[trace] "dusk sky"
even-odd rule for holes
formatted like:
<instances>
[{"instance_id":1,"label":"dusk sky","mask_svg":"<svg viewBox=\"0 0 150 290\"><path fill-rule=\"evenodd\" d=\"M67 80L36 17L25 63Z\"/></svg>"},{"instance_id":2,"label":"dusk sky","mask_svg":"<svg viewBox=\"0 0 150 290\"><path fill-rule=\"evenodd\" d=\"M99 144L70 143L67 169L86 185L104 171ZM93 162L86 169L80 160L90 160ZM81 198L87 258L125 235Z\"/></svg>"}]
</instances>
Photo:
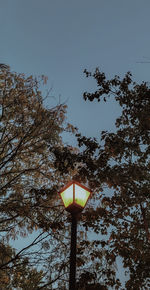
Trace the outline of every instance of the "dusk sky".
<instances>
[{"instance_id":1,"label":"dusk sky","mask_svg":"<svg viewBox=\"0 0 150 290\"><path fill-rule=\"evenodd\" d=\"M53 88L51 95L55 97L50 105L54 105L59 102L66 102L68 106L68 121L77 126L82 133L88 136L99 136L101 129L111 129L118 109L116 104L101 104L85 102L82 97L83 92L87 90L91 91L96 87L94 80L86 78L83 72L85 68L92 71L97 67L103 70L108 77L112 77L116 74L123 76L127 71L131 71L136 81L150 81L150 63L137 63L140 62L150 61L150 19L149 15L150 7L150 0L112 0L42 0L0 0L0 32L1 37L0 48L0 62L5 63L10 65L13 71L26 73L28 75L32 74L37 76L43 74L48 76L48 81L47 88Z\"/></svg>"},{"instance_id":2,"label":"dusk sky","mask_svg":"<svg viewBox=\"0 0 150 290\"><path fill-rule=\"evenodd\" d=\"M127 71L131 71L135 81L139 82L143 81L150 81L150 0L51 0L0 0L0 63L4 63L9 65L13 71L37 76L43 74L48 77L47 89L52 87L51 95L55 97L51 99L52 103L48 106L56 105L59 101L64 102L68 105L68 121L77 126L82 134L92 137L99 137L101 130L108 129L113 129L113 123L120 110L115 103L105 104L94 102L90 103L84 101L82 96L84 91L92 91L96 86L94 80L85 77L83 72L85 68L93 72L97 66L110 78L117 74L122 77Z\"/></svg>"}]
</instances>

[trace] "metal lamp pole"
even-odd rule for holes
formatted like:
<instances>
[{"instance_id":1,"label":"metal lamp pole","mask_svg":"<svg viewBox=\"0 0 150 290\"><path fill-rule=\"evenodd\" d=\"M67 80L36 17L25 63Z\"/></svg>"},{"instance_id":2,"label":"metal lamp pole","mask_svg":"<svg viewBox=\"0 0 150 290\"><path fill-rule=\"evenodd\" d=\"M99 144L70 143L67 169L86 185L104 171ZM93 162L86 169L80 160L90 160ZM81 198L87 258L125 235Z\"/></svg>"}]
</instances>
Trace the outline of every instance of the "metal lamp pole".
<instances>
[{"instance_id":1,"label":"metal lamp pole","mask_svg":"<svg viewBox=\"0 0 150 290\"><path fill-rule=\"evenodd\" d=\"M71 214L71 243L70 260L70 268L69 285L69 290L75 290L76 288L76 250L77 234L77 215L72 213Z\"/></svg>"}]
</instances>

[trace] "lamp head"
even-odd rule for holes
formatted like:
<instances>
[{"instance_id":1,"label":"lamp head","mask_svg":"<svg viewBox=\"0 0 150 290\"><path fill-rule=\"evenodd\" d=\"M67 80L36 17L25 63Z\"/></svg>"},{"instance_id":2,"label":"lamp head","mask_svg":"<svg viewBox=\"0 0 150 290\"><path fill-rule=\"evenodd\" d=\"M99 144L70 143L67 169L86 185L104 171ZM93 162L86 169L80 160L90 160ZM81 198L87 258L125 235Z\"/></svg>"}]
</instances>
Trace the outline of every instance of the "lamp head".
<instances>
[{"instance_id":1,"label":"lamp head","mask_svg":"<svg viewBox=\"0 0 150 290\"><path fill-rule=\"evenodd\" d=\"M91 190L85 186L80 184L80 183L75 181L71 181L60 191L60 195L67 211L71 213L77 213L81 212L84 208L90 196L91 192Z\"/></svg>"}]
</instances>

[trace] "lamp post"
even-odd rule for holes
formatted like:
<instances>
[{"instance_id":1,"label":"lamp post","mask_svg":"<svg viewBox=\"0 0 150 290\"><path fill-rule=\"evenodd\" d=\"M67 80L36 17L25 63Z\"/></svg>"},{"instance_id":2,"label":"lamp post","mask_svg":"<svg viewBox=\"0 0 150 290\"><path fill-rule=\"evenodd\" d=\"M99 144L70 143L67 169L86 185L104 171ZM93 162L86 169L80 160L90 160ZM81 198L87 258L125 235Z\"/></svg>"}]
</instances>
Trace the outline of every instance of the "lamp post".
<instances>
[{"instance_id":1,"label":"lamp post","mask_svg":"<svg viewBox=\"0 0 150 290\"><path fill-rule=\"evenodd\" d=\"M60 192L60 195L66 209L71 215L71 240L70 261L70 267L69 286L69 290L75 290L76 288L76 251L77 231L77 216L84 208L90 196L91 192L86 186L82 185L78 182L74 181L72 181L66 185Z\"/></svg>"}]
</instances>

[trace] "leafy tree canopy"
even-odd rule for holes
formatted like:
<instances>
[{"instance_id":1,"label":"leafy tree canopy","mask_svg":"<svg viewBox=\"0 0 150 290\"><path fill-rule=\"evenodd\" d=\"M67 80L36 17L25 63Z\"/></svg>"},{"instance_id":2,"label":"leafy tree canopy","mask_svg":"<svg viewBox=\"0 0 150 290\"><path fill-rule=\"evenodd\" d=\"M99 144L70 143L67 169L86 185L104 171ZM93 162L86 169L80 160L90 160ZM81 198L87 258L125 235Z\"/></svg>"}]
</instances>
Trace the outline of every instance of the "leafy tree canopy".
<instances>
[{"instance_id":1,"label":"leafy tree canopy","mask_svg":"<svg viewBox=\"0 0 150 290\"><path fill-rule=\"evenodd\" d=\"M112 98L119 104L121 111L121 116L116 119L116 128L114 132L102 131L100 142L94 138L88 138L76 132L74 127L65 123L66 105L59 105L54 108L45 108L43 98L39 88L42 82L47 80L43 77L39 79L11 72L8 66L2 65L0 72L0 163L1 173L0 206L0 229L1 233L0 240L1 253L0 260L0 282L4 289L10 289L14 287L24 289L43 289L67 289L68 274L69 248L70 241L68 237L70 229L69 216L65 213L57 194L60 187L72 177L83 183L88 182L93 192L92 197L85 210L80 217L80 222L77 246L77 285L79 289L106 289L115 285L115 289L123 289L116 275L115 263L118 256L122 257L124 267L128 272L125 289L149 289L150 285L150 178L150 90L147 83L136 84L128 72L123 79L116 76L110 80L97 68L93 74L85 70L86 77L93 77L97 84L97 90L92 93L85 92L83 96L86 101L108 102ZM28 235L30 233L36 234L31 243L16 251L10 247L10 241L19 237ZM64 130L75 133L77 138L80 151L63 144L61 135ZM87 236L88 229L95 233L94 239L90 240ZM25 279L22 280L24 268Z\"/></svg>"},{"instance_id":2,"label":"leafy tree canopy","mask_svg":"<svg viewBox=\"0 0 150 290\"><path fill-rule=\"evenodd\" d=\"M46 82L46 78L43 76L37 79L32 76L27 77L23 74L19 74L10 71L10 67L2 64L0 66L0 176L1 180L0 185L0 245L1 249L0 268L1 273L0 278L0 286L4 284L4 289L10 289L14 287L23 287L20 289L38 289L38 285L44 288L44 283L48 284L46 289L58 278L64 266L59 266L58 250L63 236L56 237L55 230L62 232L64 227L63 218L63 208L58 197L58 190L67 178L65 173L60 173L55 163L54 149L61 152L65 146L64 146L61 135L65 131L73 133L76 128L66 123L66 104L59 104L51 109L44 106L44 98L40 90L41 85ZM11 241L28 235L34 233L32 242L27 244L18 251L13 250L10 246ZM57 254L57 261L53 258ZM69 171L71 176L72 172L71 167ZM34 280L33 288L31 286ZM26 285L30 284L30 288Z\"/></svg>"}]
</instances>

